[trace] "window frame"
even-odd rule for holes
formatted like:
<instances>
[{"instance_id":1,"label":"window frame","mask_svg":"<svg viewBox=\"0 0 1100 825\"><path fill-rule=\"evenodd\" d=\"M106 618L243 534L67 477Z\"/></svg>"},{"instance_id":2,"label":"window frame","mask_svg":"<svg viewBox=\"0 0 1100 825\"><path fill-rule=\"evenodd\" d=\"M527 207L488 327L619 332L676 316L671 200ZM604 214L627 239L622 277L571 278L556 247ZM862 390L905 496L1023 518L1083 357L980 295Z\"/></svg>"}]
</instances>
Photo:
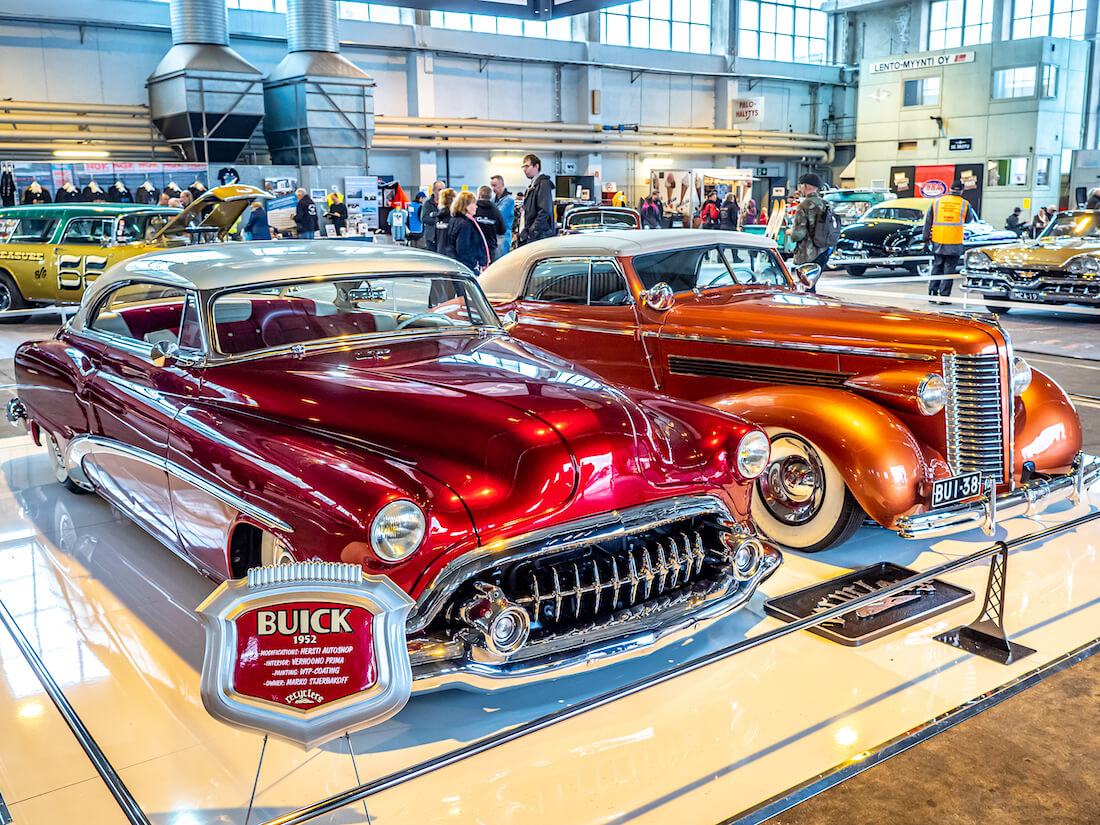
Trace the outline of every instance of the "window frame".
<instances>
[{"instance_id":1,"label":"window frame","mask_svg":"<svg viewBox=\"0 0 1100 825\"><path fill-rule=\"evenodd\" d=\"M1018 155L1007 157L988 158L985 162L985 179L983 184L984 188L1003 189L1007 189L1015 187L1028 187L1032 172L1032 168L1031 157L1027 155ZM991 163L998 163L1005 161L1021 160L1025 161L1026 166L1020 183L989 183L988 174ZM1011 166L1008 173L1011 179Z\"/></svg>"},{"instance_id":2,"label":"window frame","mask_svg":"<svg viewBox=\"0 0 1100 825\"><path fill-rule=\"evenodd\" d=\"M194 291L178 285L141 279L131 279L112 285L95 303L88 313L80 334L138 356L152 364L152 343L130 336L124 336L114 332L95 327L94 322L107 303L121 290L133 286L159 287L179 290L183 295L184 300L180 318L180 328L177 332L177 346L182 329L182 323L189 295ZM188 348L188 354L196 351Z\"/></svg>"},{"instance_id":3,"label":"window frame","mask_svg":"<svg viewBox=\"0 0 1100 825\"><path fill-rule=\"evenodd\" d=\"M532 262L527 269L517 300L541 305L567 307L628 307L637 302L637 294L618 259L613 256L590 256L577 255L573 256L561 256L541 258ZM541 265L551 263L573 263L587 263L588 272L585 304L573 304L555 301L540 300L528 295L535 269ZM608 264L614 269L621 281L630 300L620 304L600 303L592 304L592 269L596 263Z\"/></svg>"},{"instance_id":4,"label":"window frame","mask_svg":"<svg viewBox=\"0 0 1100 825\"><path fill-rule=\"evenodd\" d=\"M912 78L905 78L902 82L902 109L906 110L924 107L939 107L943 86L943 82L942 73L935 73ZM920 102L912 104L905 104L906 94L906 85L910 83L919 83ZM936 97L934 102L925 102L924 86L925 82L933 79L937 81Z\"/></svg>"},{"instance_id":5,"label":"window frame","mask_svg":"<svg viewBox=\"0 0 1100 825\"><path fill-rule=\"evenodd\" d=\"M991 102L1003 102L1027 100L1036 98L1039 92L1040 71L1034 63L1012 66L1006 66L994 69L991 79ZM1001 96L997 95L997 75L1004 72L1016 72L1023 69L1030 69L1032 73L1032 88L1029 94Z\"/></svg>"},{"instance_id":6,"label":"window frame","mask_svg":"<svg viewBox=\"0 0 1100 825\"><path fill-rule=\"evenodd\" d=\"M65 223L64 227L58 239L57 244L62 245L69 243L80 246L94 246L101 249L104 245L102 243L78 242L69 241L66 236L74 223L78 221L91 220L101 220L110 222L110 231L107 237L110 242L115 242L118 225L118 218L100 215L78 215L69 218Z\"/></svg>"}]
</instances>

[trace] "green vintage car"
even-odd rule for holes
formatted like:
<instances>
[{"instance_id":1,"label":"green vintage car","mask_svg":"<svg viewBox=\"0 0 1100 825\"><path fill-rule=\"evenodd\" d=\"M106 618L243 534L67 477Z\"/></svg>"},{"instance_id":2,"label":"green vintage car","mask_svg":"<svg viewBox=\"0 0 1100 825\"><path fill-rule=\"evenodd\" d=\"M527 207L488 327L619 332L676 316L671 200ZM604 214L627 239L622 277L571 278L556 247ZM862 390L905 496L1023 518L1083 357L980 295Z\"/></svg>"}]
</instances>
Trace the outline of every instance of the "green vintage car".
<instances>
[{"instance_id":1,"label":"green vintage car","mask_svg":"<svg viewBox=\"0 0 1100 825\"><path fill-rule=\"evenodd\" d=\"M226 240L233 225L254 199L270 197L265 191L241 184L213 188L184 209L133 205L76 203L0 208L0 313L23 309L31 305L78 304L87 286L118 261L154 250L200 242ZM19 320L22 315L0 315L0 320Z\"/></svg>"}]
</instances>

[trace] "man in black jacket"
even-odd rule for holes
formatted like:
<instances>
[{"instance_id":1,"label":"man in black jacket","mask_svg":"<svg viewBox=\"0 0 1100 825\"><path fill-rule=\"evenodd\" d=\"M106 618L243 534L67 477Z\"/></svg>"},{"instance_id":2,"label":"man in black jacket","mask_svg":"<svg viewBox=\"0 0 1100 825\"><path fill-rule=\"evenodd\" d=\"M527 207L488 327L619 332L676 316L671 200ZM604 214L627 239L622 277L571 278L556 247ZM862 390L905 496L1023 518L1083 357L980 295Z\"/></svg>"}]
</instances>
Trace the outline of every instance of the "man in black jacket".
<instances>
[{"instance_id":1,"label":"man in black jacket","mask_svg":"<svg viewBox=\"0 0 1100 825\"><path fill-rule=\"evenodd\" d=\"M425 248L431 251L437 251L436 225L439 208L439 195L445 186L442 181L438 180L433 183L430 195L420 206L419 217L423 227L423 243Z\"/></svg>"},{"instance_id":2,"label":"man in black jacket","mask_svg":"<svg viewBox=\"0 0 1100 825\"><path fill-rule=\"evenodd\" d=\"M295 191L298 201L294 219L297 236L302 239L313 239L319 227L316 206L306 190L300 188Z\"/></svg>"},{"instance_id":3,"label":"man in black jacket","mask_svg":"<svg viewBox=\"0 0 1100 825\"><path fill-rule=\"evenodd\" d=\"M523 200L523 226L518 239L518 244L522 245L537 240L555 236L556 228L553 216L553 186L548 176L541 173L541 160L535 154L528 154L523 158L522 169L531 183L525 193Z\"/></svg>"},{"instance_id":4,"label":"man in black jacket","mask_svg":"<svg viewBox=\"0 0 1100 825\"><path fill-rule=\"evenodd\" d=\"M484 236L488 254L488 262L496 261L498 246L498 236L503 235L506 230L506 225L499 209L492 200L492 191L489 186L482 186L478 189L474 220L480 227Z\"/></svg>"}]
</instances>

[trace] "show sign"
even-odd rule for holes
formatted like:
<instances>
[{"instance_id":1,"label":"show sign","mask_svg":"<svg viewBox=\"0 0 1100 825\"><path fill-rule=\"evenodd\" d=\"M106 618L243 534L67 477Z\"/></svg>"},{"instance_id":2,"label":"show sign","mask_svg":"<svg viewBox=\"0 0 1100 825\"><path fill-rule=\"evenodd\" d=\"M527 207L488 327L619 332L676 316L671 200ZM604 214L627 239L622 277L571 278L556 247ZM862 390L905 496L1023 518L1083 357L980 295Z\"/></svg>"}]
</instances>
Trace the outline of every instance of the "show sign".
<instances>
[{"instance_id":1,"label":"show sign","mask_svg":"<svg viewBox=\"0 0 1100 825\"><path fill-rule=\"evenodd\" d=\"M731 100L733 126L737 127L761 124L764 118L764 96L758 96L750 98L737 98Z\"/></svg>"},{"instance_id":2,"label":"show sign","mask_svg":"<svg viewBox=\"0 0 1100 825\"><path fill-rule=\"evenodd\" d=\"M869 73L878 73L916 69L935 68L971 62L975 61L975 52L969 51L917 57L908 57L870 63Z\"/></svg>"},{"instance_id":3,"label":"show sign","mask_svg":"<svg viewBox=\"0 0 1100 825\"><path fill-rule=\"evenodd\" d=\"M342 735L382 722L398 712L411 696L412 674L403 627L414 602L386 577L366 576L358 565L308 562L250 569L247 579L226 581L197 608L207 633L200 692L206 709L215 717L237 726L262 731L310 748Z\"/></svg>"}]
</instances>

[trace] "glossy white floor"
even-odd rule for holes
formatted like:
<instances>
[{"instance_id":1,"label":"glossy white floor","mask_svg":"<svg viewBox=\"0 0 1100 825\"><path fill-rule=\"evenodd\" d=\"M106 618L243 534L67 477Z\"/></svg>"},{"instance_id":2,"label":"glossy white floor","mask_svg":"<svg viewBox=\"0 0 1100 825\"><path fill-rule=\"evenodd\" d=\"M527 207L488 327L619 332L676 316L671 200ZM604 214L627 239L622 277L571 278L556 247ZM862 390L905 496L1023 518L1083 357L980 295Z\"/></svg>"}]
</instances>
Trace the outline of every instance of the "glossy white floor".
<instances>
[{"instance_id":1,"label":"glossy white floor","mask_svg":"<svg viewBox=\"0 0 1100 825\"><path fill-rule=\"evenodd\" d=\"M373 823L416 822L718 823L928 721L1096 638L1100 624L1100 522L1013 552L1009 566L1006 623L1015 639L1039 652L1007 668L936 642L931 636L974 619L978 601L861 648L844 648L807 633L795 634L377 795L369 803ZM204 636L191 611L213 586L94 496L74 496L53 483L45 455L25 437L0 439L0 596L146 813L157 824L244 823L263 738L230 728L207 716L197 694ZM593 674L488 696L453 691L418 698L387 724L353 738L363 779L381 776L681 660L779 625L763 614L762 600L882 559L923 570L989 544L981 532L929 545L905 542L882 530L864 528L848 546L809 558L792 554L746 610L674 652ZM0 629L0 789L18 825L124 823L122 815L7 634ZM267 744L250 823L266 820L357 784L345 741L308 753L275 741ZM1089 511L1066 504L1036 520L1018 519L1001 526L997 537L1018 536ZM947 577L982 594L988 567L982 563ZM366 822L361 805L318 821L335 823Z\"/></svg>"}]
</instances>

